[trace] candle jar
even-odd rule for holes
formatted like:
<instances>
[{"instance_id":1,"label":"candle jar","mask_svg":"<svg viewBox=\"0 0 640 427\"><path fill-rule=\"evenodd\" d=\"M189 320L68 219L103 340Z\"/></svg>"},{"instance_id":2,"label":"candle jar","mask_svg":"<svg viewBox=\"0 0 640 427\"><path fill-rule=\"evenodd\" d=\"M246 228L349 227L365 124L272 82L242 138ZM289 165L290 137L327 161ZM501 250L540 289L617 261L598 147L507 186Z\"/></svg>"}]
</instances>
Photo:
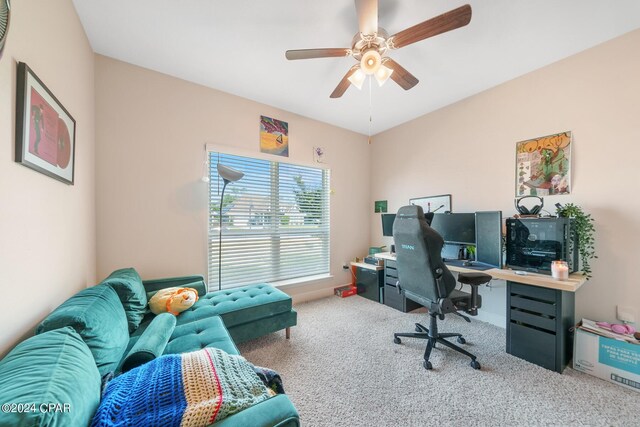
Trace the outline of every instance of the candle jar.
<instances>
[{"instance_id":1,"label":"candle jar","mask_svg":"<svg viewBox=\"0 0 640 427\"><path fill-rule=\"evenodd\" d=\"M551 267L552 277L557 280L567 280L569 276L569 268L567 262L560 260L552 261Z\"/></svg>"}]
</instances>

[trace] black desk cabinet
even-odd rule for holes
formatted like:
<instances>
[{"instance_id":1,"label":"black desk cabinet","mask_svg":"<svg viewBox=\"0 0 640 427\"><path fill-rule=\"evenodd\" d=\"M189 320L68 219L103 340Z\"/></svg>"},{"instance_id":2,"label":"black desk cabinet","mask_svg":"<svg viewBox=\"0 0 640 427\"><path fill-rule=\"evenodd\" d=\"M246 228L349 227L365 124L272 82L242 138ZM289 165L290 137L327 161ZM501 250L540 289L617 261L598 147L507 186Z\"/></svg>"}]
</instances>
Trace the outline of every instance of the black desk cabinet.
<instances>
[{"instance_id":1,"label":"black desk cabinet","mask_svg":"<svg viewBox=\"0 0 640 427\"><path fill-rule=\"evenodd\" d=\"M358 267L356 271L356 279L357 293L359 295L376 302L383 303L384 299L383 292L383 270L372 270L360 267Z\"/></svg>"},{"instance_id":2,"label":"black desk cabinet","mask_svg":"<svg viewBox=\"0 0 640 427\"><path fill-rule=\"evenodd\" d=\"M384 259L384 304L388 306L396 309L405 313L421 307L421 305L409 299L405 298L404 294L398 293L396 285L398 280L397 266L396 261Z\"/></svg>"},{"instance_id":3,"label":"black desk cabinet","mask_svg":"<svg viewBox=\"0 0 640 427\"><path fill-rule=\"evenodd\" d=\"M570 361L572 354L575 307L574 300L575 294L571 292L533 286L507 281L507 336L506 349L508 353L548 369L561 373Z\"/></svg>"}]
</instances>

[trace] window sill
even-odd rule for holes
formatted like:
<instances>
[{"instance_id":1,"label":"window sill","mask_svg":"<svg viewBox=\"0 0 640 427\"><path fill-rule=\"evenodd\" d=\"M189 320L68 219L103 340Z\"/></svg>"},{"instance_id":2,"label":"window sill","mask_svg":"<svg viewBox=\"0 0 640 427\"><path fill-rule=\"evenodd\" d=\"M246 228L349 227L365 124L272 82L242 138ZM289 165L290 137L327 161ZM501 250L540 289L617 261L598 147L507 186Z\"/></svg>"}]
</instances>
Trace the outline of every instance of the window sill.
<instances>
[{"instance_id":1,"label":"window sill","mask_svg":"<svg viewBox=\"0 0 640 427\"><path fill-rule=\"evenodd\" d=\"M301 285L308 285L313 283L322 281L333 278L333 275L328 273L324 274L309 276L269 283L271 285L277 288L281 288L285 289L291 287L295 287Z\"/></svg>"}]
</instances>

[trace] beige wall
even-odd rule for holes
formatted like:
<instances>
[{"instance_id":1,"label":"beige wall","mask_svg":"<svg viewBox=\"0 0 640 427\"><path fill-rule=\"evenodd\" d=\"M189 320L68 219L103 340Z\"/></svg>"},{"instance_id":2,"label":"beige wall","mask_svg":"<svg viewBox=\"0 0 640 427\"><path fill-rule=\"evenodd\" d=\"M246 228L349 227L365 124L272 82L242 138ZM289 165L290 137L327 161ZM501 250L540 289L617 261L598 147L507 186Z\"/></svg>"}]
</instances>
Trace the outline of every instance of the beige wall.
<instances>
[{"instance_id":1,"label":"beige wall","mask_svg":"<svg viewBox=\"0 0 640 427\"><path fill-rule=\"evenodd\" d=\"M458 212L501 209L505 217L514 214L515 142L571 129L574 137L573 164L573 191L571 195L545 198L545 208L554 213L554 203L574 202L592 214L596 221L598 259L593 262L593 278L576 294L576 317L614 320L617 303L638 307L639 298L637 248L640 239L640 201L638 197L640 145L640 29L624 36L407 123L376 136L372 145L371 200L389 199L391 209L397 209L413 197L452 193L453 209ZM504 283L498 283L492 291L485 291L485 314L491 321L501 317L504 324ZM373 243L383 242L378 215L372 215L370 235Z\"/></svg>"},{"instance_id":2,"label":"beige wall","mask_svg":"<svg viewBox=\"0 0 640 427\"><path fill-rule=\"evenodd\" d=\"M12 19L8 42L0 63L0 204L0 288L6 300L1 311L0 353L5 351L21 338L32 333L34 326L55 307L78 290L93 283L95 279L94 127L94 56L71 1L54 1L21 0L12 2ZM77 121L75 185L69 186L25 167L14 162L16 61L26 62L37 74Z\"/></svg>"},{"instance_id":3,"label":"beige wall","mask_svg":"<svg viewBox=\"0 0 640 427\"><path fill-rule=\"evenodd\" d=\"M318 290L317 295L325 295L327 286L341 285L350 281L350 273L342 271L342 263L367 250L369 238L369 198L367 180L369 175L370 151L364 136L271 107L101 56L96 56L97 219L98 277L104 277L117 267L134 266L146 278L186 274L206 274L207 200L207 185L201 182L205 143L221 144L258 153L259 119L261 114L290 122L290 160L312 163L312 146L326 147L333 192L331 199L331 264L332 280L305 287L303 291Z\"/></svg>"}]
</instances>

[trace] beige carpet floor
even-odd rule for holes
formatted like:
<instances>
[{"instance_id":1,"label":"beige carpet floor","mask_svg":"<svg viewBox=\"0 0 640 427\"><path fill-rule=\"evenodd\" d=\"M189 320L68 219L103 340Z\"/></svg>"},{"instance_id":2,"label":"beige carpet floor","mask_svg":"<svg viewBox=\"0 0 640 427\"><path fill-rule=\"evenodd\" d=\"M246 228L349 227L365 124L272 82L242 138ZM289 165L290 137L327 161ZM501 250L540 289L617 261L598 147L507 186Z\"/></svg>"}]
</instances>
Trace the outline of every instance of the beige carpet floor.
<instances>
[{"instance_id":1,"label":"beige carpet floor","mask_svg":"<svg viewBox=\"0 0 640 427\"><path fill-rule=\"evenodd\" d=\"M427 371L421 367L425 341L405 338L400 346L393 343L393 332L411 332L416 321L428 325L428 316L423 313L404 313L357 296L342 299L334 297L297 305L298 325L292 329L291 340L286 340L283 332L272 334L239 346L242 353L252 363L277 370L283 378L285 390L299 411L303 426L533 426L542 425L565 426L583 425L594 426L640 426L640 394L568 368L561 375L542 368L505 353L505 330L492 325L474 320L470 324L456 316L449 316L439 324L441 332L462 332L468 343L465 347L478 356L483 369L476 371L469 366L469 359L448 349L437 348L432 354L433 371Z\"/></svg>"}]
</instances>

